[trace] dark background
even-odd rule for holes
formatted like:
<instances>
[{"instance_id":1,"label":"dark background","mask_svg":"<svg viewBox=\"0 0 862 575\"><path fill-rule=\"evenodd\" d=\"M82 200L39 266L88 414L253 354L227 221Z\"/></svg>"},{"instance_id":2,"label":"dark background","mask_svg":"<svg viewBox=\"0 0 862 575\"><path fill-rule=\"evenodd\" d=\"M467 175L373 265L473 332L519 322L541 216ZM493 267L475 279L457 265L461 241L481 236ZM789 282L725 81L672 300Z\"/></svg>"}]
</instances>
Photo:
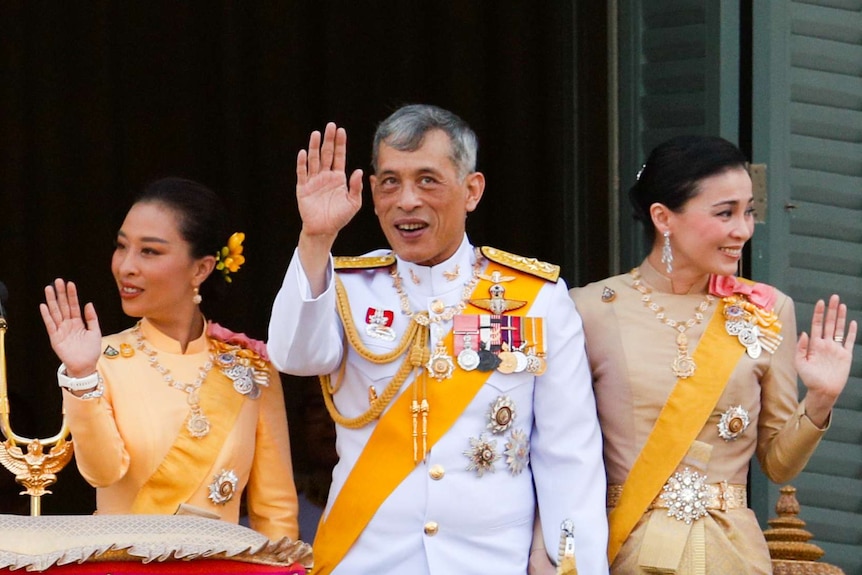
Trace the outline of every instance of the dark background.
<instances>
[{"instance_id":1,"label":"dark background","mask_svg":"<svg viewBox=\"0 0 862 575\"><path fill-rule=\"evenodd\" d=\"M368 171L371 136L377 123L402 104L418 102L440 105L461 115L480 135L479 169L487 175L486 193L479 208L467 221L472 241L561 264L566 281L579 284L608 275L606 211L607 177L606 30L604 2L394 1L383 2L315 1L251 2L237 0L176 2L4 0L0 7L0 278L8 287L6 351L13 429L20 435L46 437L59 431L61 404L55 373L58 361L51 350L37 309L45 286L58 276L76 281L83 299L95 302L104 334L122 330L133 322L122 314L109 268L114 236L134 194L148 181L166 175L181 175L206 183L220 194L235 230L244 231L247 262L231 286L229 304L207 312L211 319L257 338L265 338L270 308L300 231L294 196L296 152L307 144L309 132L333 120L349 130L348 168ZM90 513L94 508L93 493L71 464L42 503L43 513ZM339 238L335 252L356 255L384 244L366 194L363 210ZM0 471L0 512L27 513L28 503L6 471ZM292 428L297 473L310 459L296 425ZM288 384L286 398L292 418L302 410L303 399Z\"/></svg>"}]
</instances>

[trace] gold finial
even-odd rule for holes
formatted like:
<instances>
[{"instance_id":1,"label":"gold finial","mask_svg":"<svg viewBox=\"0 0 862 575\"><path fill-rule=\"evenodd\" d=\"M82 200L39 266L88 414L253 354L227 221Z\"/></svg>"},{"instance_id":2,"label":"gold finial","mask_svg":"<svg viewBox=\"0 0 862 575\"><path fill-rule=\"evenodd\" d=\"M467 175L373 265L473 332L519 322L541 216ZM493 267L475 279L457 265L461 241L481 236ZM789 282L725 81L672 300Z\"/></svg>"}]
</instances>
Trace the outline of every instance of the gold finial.
<instances>
[{"instance_id":1,"label":"gold finial","mask_svg":"<svg viewBox=\"0 0 862 575\"><path fill-rule=\"evenodd\" d=\"M770 528L764 531L773 565L774 575L843 575L843 570L830 564L817 562L824 554L824 550L815 544L807 542L813 537L811 532L804 529L806 522L798 517L800 505L795 496L796 488L791 486L785 486L780 489L781 494L776 505L776 511L780 517L768 520Z\"/></svg>"}]
</instances>

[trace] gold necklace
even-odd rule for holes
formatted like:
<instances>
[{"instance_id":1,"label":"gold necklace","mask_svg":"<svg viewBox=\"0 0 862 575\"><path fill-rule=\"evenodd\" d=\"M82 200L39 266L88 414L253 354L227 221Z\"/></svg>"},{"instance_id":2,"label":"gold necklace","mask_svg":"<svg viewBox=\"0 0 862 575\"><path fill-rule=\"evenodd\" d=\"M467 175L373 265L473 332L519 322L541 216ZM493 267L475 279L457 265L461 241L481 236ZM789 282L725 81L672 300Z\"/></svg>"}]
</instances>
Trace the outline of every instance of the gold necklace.
<instances>
[{"instance_id":1,"label":"gold necklace","mask_svg":"<svg viewBox=\"0 0 862 575\"><path fill-rule=\"evenodd\" d=\"M483 262L483 258L477 248L475 252L476 261L473 267L471 279L464 283L461 300L457 305L444 308L441 312L432 318L427 312L414 312L410 305L409 299L403 288L403 280L395 264L390 268L390 275L393 279L393 285L399 298L402 313L421 325L426 326L430 324L448 321L466 309L469 298L478 282Z\"/></svg>"},{"instance_id":2,"label":"gold necklace","mask_svg":"<svg viewBox=\"0 0 862 575\"><path fill-rule=\"evenodd\" d=\"M681 322L667 317L664 312L664 308L652 301L651 296L652 291L643 284L638 269L633 269L631 273L633 280L632 287L642 294L641 300L655 315L660 322L674 329L678 332L676 339L677 349L677 356L671 364L671 368L675 376L680 379L688 378L695 373L696 365L688 350L688 338L685 333L691 327L702 322L704 318L704 313L711 305L715 298L710 294L706 294L705 298L696 308L694 316L685 322Z\"/></svg>"},{"instance_id":3,"label":"gold necklace","mask_svg":"<svg viewBox=\"0 0 862 575\"><path fill-rule=\"evenodd\" d=\"M390 271L394 287L399 298L402 313L424 329L431 323L436 324L450 320L466 309L470 297L478 282L484 259L476 248L474 254L476 259L471 278L465 282L461 295L461 299L457 305L435 309L432 303L433 318L427 311L416 312L411 308L408 297L403 288L403 281L397 270L397 265L393 265ZM423 461L427 453L427 434L430 406L427 397L427 388L426 375L422 373L420 381L413 385L411 409L414 463L419 461L419 421L421 416L421 436L422 442L421 457ZM450 378L454 371L454 362L445 345L442 337L438 336L434 351L425 364L426 372L438 381ZM424 335L427 337L427 328Z\"/></svg>"},{"instance_id":4,"label":"gold necklace","mask_svg":"<svg viewBox=\"0 0 862 575\"><path fill-rule=\"evenodd\" d=\"M194 382L190 384L183 383L175 379L169 369L159 364L157 351L147 344L142 333L140 321L132 330L136 340L136 348L148 356L148 362L151 367L161 374L163 380L171 386L188 394L189 416L186 422L186 427L190 435L195 438L203 438L210 432L210 422L202 411L200 405L199 389L213 366L215 358L212 348L210 349L208 361L199 369L199 375Z\"/></svg>"}]
</instances>

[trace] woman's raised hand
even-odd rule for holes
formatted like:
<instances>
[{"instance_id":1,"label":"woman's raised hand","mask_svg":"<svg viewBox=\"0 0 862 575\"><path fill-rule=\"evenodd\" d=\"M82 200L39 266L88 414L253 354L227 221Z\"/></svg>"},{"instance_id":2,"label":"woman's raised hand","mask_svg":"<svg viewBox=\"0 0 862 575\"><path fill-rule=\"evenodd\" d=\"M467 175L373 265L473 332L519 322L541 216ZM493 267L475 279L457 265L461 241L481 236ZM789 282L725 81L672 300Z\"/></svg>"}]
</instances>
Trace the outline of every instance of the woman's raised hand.
<instances>
[{"instance_id":1,"label":"woman's raised hand","mask_svg":"<svg viewBox=\"0 0 862 575\"><path fill-rule=\"evenodd\" d=\"M833 405L844 388L849 376L857 331L857 324L855 320L847 323L847 306L840 302L839 296L832 294L827 305L822 299L816 303L812 318L810 334L803 332L798 339L795 360L797 371L807 390L805 401L807 415L818 427L822 427L826 422Z\"/></svg>"},{"instance_id":2,"label":"woman's raised hand","mask_svg":"<svg viewBox=\"0 0 862 575\"><path fill-rule=\"evenodd\" d=\"M59 278L45 288L45 303L40 304L40 310L53 350L66 367L66 374L71 377L80 378L90 375L96 371L96 366L101 350L101 332L93 303L87 303L82 316L75 284Z\"/></svg>"}]
</instances>

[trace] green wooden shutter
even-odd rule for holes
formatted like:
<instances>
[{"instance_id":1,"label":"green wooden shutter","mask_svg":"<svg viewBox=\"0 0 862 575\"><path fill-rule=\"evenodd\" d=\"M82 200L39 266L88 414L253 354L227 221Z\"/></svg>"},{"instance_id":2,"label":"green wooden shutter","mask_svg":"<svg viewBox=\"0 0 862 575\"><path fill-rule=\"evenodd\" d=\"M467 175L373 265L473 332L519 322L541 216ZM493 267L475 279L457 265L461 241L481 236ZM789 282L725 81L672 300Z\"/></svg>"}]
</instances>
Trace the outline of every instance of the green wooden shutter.
<instances>
[{"instance_id":1,"label":"green wooden shutter","mask_svg":"<svg viewBox=\"0 0 862 575\"><path fill-rule=\"evenodd\" d=\"M851 318L862 319L862 0L808 0L804 2L753 2L753 40L754 44L753 161L768 164L768 201L766 225L758 227L753 242L753 276L785 290L796 302L798 329L809 331L814 302L836 291L849 306ZM851 378L835 409L831 428L803 473L793 481L807 526L826 553L824 561L841 566L848 575L862 575L862 364L858 341ZM779 488L760 478L753 480L754 503L761 521L773 516ZM793 345L793 334L788 334L784 345Z\"/></svg>"},{"instance_id":2,"label":"green wooden shutter","mask_svg":"<svg viewBox=\"0 0 862 575\"><path fill-rule=\"evenodd\" d=\"M620 166L619 191L621 250L621 267L626 270L639 263L650 246L645 246L640 229L633 225L627 192L651 149L661 142L676 135L689 133L719 135L733 141L737 140L739 116L739 2L728 0L621 0L619 4L619 138Z\"/></svg>"}]
</instances>

